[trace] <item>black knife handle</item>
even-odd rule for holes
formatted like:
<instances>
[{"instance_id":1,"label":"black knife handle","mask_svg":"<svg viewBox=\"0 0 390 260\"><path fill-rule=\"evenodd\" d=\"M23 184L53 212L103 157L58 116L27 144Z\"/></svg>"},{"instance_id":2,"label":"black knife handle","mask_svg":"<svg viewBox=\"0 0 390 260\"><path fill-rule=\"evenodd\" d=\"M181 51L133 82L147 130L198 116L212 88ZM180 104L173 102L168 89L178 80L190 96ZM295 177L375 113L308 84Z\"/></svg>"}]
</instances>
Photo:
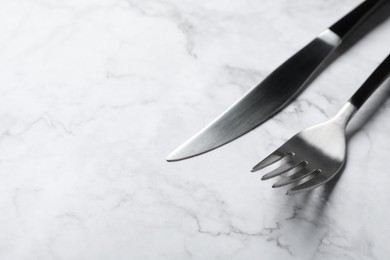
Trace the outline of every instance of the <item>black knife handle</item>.
<instances>
[{"instance_id":1,"label":"black knife handle","mask_svg":"<svg viewBox=\"0 0 390 260\"><path fill-rule=\"evenodd\" d=\"M350 31L367 17L369 13L373 11L376 7L380 6L379 2L380 3L384 3L388 0L366 0L338 21L328 28L335 33L341 38L344 38Z\"/></svg>"},{"instance_id":2,"label":"black knife handle","mask_svg":"<svg viewBox=\"0 0 390 260\"><path fill-rule=\"evenodd\" d=\"M375 70L351 98L348 102L352 103L358 110L371 95L390 75L390 54Z\"/></svg>"}]
</instances>

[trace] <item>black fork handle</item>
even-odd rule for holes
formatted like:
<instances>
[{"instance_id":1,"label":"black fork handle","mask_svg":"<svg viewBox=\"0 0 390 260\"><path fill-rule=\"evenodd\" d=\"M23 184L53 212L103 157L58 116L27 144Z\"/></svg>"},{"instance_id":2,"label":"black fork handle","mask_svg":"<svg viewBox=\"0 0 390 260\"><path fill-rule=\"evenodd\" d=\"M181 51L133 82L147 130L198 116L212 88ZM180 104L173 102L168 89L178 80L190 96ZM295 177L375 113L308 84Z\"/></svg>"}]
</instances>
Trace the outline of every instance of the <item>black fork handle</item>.
<instances>
[{"instance_id":1,"label":"black fork handle","mask_svg":"<svg viewBox=\"0 0 390 260\"><path fill-rule=\"evenodd\" d=\"M343 38L362 22L368 17L370 13L383 4L388 0L366 0L358 6L345 16L328 28L335 33L341 38Z\"/></svg>"},{"instance_id":2,"label":"black fork handle","mask_svg":"<svg viewBox=\"0 0 390 260\"><path fill-rule=\"evenodd\" d=\"M390 55L387 56L387 57L374 71L362 85L355 93L350 99L349 102L354 105L358 110L371 95L390 75Z\"/></svg>"}]
</instances>

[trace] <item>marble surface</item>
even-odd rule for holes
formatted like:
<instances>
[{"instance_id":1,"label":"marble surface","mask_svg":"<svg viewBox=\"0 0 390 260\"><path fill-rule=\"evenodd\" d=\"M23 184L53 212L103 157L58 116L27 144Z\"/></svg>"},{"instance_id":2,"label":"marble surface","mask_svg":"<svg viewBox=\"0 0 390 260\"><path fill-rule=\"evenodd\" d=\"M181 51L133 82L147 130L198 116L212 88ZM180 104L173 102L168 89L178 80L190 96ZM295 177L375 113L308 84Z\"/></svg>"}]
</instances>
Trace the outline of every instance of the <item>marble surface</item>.
<instances>
[{"instance_id":1,"label":"marble surface","mask_svg":"<svg viewBox=\"0 0 390 260\"><path fill-rule=\"evenodd\" d=\"M327 119L336 112L388 53L390 44L390 19L385 20L332 63L298 99L272 120L239 139L217 150L186 161L166 163L166 155L218 115L312 38L360 2L356 0L264 0L200 1L178 0L5 0L0 2L0 231L0 259L79 260L116 259L368 259L388 259L390 235L389 145L390 139L390 83L386 82L382 88L356 116L349 129L348 163L339 179L313 192L286 197L283 190L271 189L272 182L260 182L260 174L250 174L251 167L299 130Z\"/></svg>"}]
</instances>

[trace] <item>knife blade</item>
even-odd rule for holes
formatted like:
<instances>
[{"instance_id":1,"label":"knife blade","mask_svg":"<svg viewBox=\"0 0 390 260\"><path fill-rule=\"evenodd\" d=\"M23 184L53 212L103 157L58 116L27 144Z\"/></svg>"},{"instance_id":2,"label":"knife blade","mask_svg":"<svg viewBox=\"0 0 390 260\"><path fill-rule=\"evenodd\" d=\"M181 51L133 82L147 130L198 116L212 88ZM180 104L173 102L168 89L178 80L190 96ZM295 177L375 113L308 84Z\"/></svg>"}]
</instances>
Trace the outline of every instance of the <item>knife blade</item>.
<instances>
[{"instance_id":1,"label":"knife blade","mask_svg":"<svg viewBox=\"0 0 390 260\"><path fill-rule=\"evenodd\" d=\"M318 36L281 65L265 78L262 82L247 93L213 121L187 141L181 145L168 155L167 161L176 161L190 158L207 152L217 148L243 135L252 130L273 116L289 104L310 82L314 77L316 73L321 66L349 33L356 28L386 0L366 0L327 29L322 32Z\"/></svg>"}]
</instances>

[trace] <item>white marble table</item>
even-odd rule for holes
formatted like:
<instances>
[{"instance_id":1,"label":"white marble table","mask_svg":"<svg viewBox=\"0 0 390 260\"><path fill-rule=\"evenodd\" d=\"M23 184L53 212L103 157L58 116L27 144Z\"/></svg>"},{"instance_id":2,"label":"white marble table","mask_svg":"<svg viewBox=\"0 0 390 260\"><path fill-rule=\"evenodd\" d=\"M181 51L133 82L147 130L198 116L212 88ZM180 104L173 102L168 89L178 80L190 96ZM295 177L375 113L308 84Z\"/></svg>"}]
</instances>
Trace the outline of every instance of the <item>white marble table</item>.
<instances>
[{"instance_id":1,"label":"white marble table","mask_svg":"<svg viewBox=\"0 0 390 260\"><path fill-rule=\"evenodd\" d=\"M0 231L0 259L72 260L125 259L389 259L390 253L390 188L390 106L388 82L358 114L349 129L349 152L347 166L338 181L309 193L286 197L283 190L271 189L272 182L260 182L260 175L248 172L255 163L301 129L324 120L334 114L390 51L390 19L383 22L332 63L297 100L272 120L232 143L202 156L177 163L164 162L168 153L217 116L244 93L259 82L278 65L338 18L361 2L357 0L304 1L272 0L193 1L185 0L55 0L5 0L0 2Z\"/></svg>"}]
</instances>

